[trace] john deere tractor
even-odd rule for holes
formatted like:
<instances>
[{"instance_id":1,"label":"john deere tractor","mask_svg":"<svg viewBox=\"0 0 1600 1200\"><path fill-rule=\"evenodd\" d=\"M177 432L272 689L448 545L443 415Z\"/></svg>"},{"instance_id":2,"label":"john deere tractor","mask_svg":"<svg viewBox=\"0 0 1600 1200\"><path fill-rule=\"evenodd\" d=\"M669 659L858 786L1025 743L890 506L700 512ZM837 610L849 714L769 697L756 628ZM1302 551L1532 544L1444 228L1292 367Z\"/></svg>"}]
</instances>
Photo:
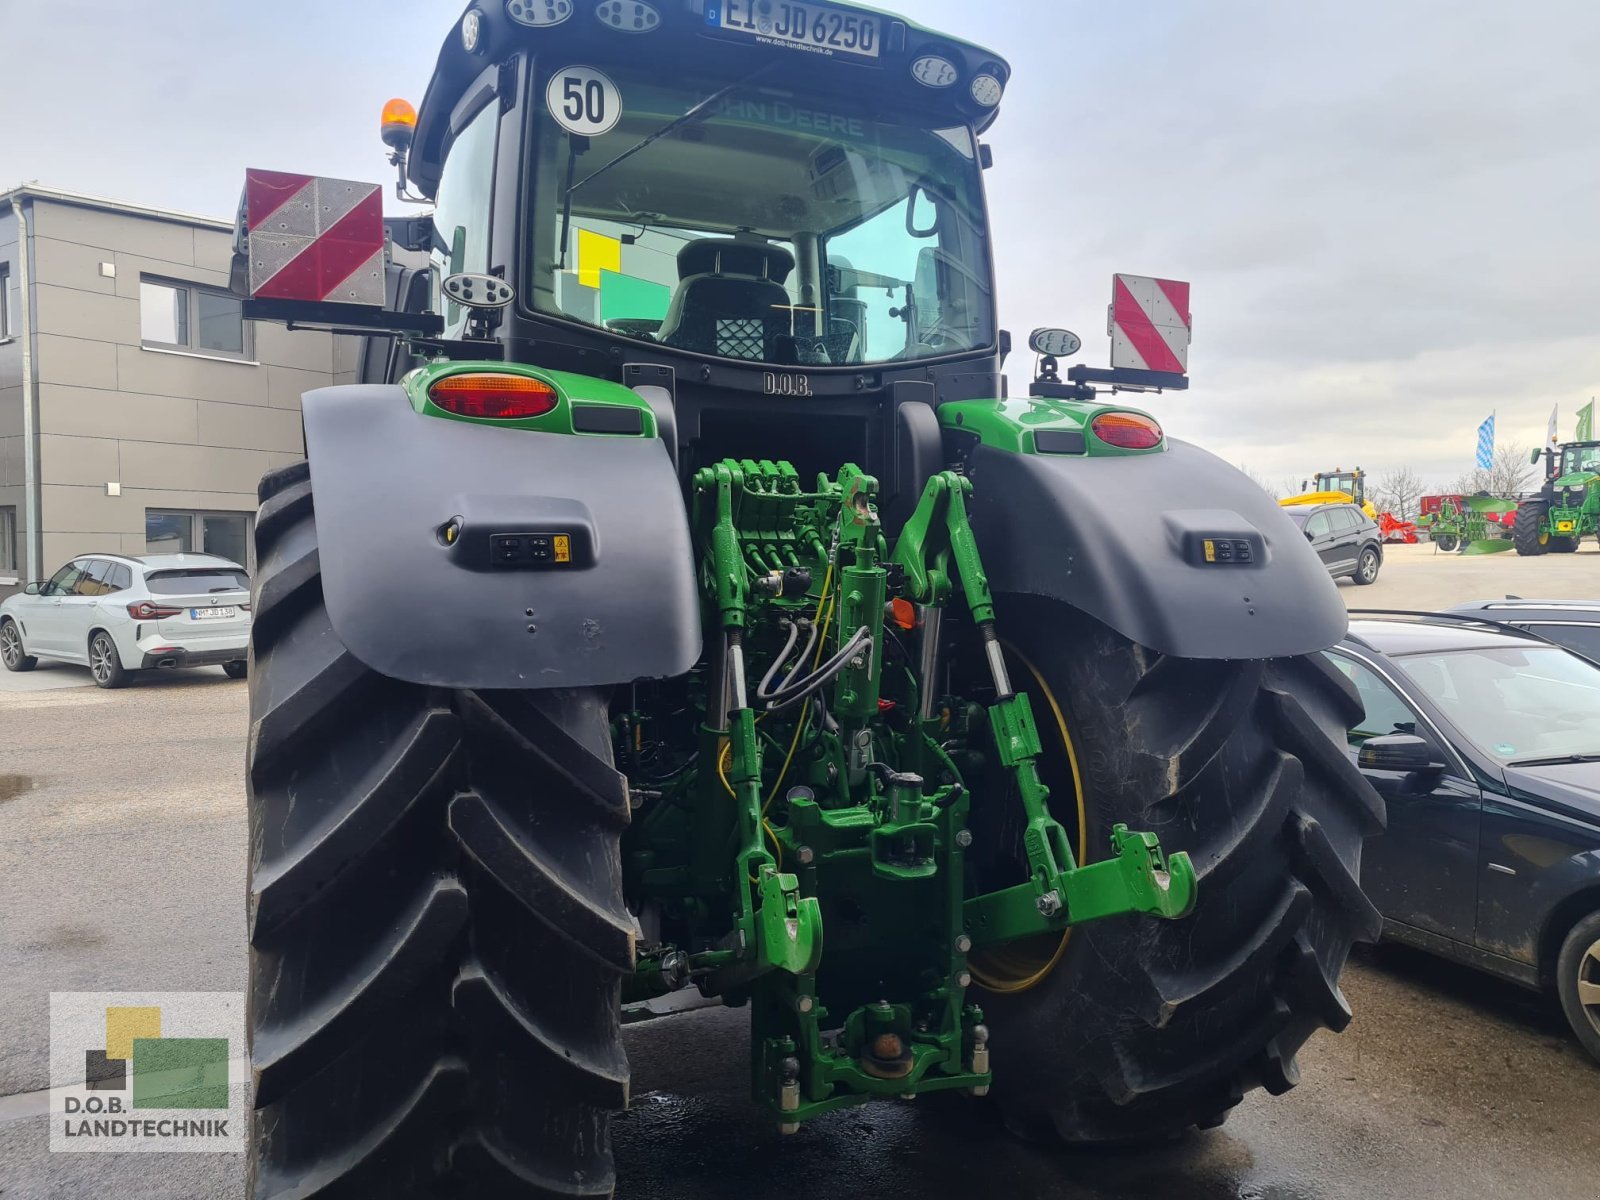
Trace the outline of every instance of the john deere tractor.
<instances>
[{"instance_id":1,"label":"john deere tractor","mask_svg":"<svg viewBox=\"0 0 1600 1200\"><path fill-rule=\"evenodd\" d=\"M629 1100L623 1006L686 990L748 1011L751 1096L781 1132L884 1097L984 1095L1020 1134L1119 1144L1218 1124L1251 1089L1289 1090L1307 1037L1351 1020L1338 980L1351 943L1379 929L1357 882L1361 848L1385 815L1342 749L1361 704L1319 652L1343 635L1346 613L1315 554L1259 486L1139 410L1043 372L1031 395L1007 398L983 178L1009 68L994 52L864 7L764 0L478 0L450 30L419 113L391 104L385 126L404 192L434 207L383 228L371 187L273 172L251 173L235 264L250 316L363 333L362 384L316 390L302 401L308 462L271 472L260 484L248 762L250 1007L255 1088L248 1177L254 1197L611 1196L610 1120ZM1031 343L1047 358L1073 339L1044 332Z\"/></svg>"},{"instance_id":2,"label":"john deere tractor","mask_svg":"<svg viewBox=\"0 0 1600 1200\"><path fill-rule=\"evenodd\" d=\"M1600 442L1585 441L1534 451L1532 462L1538 463L1541 457L1546 461L1546 480L1539 494L1518 504L1514 532L1517 554L1527 556L1575 552L1584 536L1600 533Z\"/></svg>"}]
</instances>

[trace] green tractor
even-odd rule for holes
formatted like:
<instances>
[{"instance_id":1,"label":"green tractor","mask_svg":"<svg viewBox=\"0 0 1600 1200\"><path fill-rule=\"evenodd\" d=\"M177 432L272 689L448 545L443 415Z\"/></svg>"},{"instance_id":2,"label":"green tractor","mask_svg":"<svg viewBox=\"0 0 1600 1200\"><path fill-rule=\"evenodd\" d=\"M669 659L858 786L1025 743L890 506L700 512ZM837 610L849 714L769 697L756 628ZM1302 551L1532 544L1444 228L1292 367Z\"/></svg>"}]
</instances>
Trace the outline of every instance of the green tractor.
<instances>
[{"instance_id":1,"label":"green tractor","mask_svg":"<svg viewBox=\"0 0 1600 1200\"><path fill-rule=\"evenodd\" d=\"M984 1095L1015 1131L1077 1143L1127 1143L1215 1125L1252 1089L1289 1090L1305 1040L1351 1020L1338 980L1351 944L1380 928L1358 884L1361 848L1385 814L1343 749L1360 700L1319 652L1343 636L1346 612L1315 554L1263 490L1219 459L1163 434L1156 420L1053 370L1071 335L1041 330L1033 394L1007 399L983 179L1008 66L991 51L867 8L764 0L478 0L450 31L420 111L385 110L403 193L431 201L432 215L382 224L372 187L252 171L234 264L249 316L363 333L362 382L303 398L308 461L270 473L260 484L248 740L250 1019L254 1090L248 1173L252 1197L612 1196L611 1117L629 1104L623 1007L687 989L749 1012L751 1094L781 1132L879 1098Z\"/></svg>"},{"instance_id":2,"label":"green tractor","mask_svg":"<svg viewBox=\"0 0 1600 1200\"><path fill-rule=\"evenodd\" d=\"M1546 462L1546 481L1537 497L1521 501L1517 508L1514 533L1517 554L1526 556L1575 552L1584 536L1600 533L1600 440L1571 443L1534 452L1532 461L1537 464L1542 456Z\"/></svg>"}]
</instances>

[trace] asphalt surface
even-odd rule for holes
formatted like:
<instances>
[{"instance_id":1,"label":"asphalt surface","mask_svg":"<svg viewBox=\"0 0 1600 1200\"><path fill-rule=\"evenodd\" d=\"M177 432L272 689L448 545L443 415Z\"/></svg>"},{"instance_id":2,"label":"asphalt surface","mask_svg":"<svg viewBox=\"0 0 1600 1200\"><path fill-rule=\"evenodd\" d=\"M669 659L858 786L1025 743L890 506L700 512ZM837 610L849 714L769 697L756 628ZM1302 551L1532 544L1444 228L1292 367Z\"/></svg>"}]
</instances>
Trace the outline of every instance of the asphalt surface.
<instances>
[{"instance_id":1,"label":"asphalt surface","mask_svg":"<svg viewBox=\"0 0 1600 1200\"><path fill-rule=\"evenodd\" d=\"M1406 950L1359 951L1342 981L1357 1018L1343 1036L1319 1035L1301 1055L1302 1085L1282 1099L1252 1094L1222 1129L1142 1154L1073 1154L1014 1141L985 1109L960 1102L884 1103L827 1117L781 1140L749 1104L743 1012L716 1009L631 1026L626 1037L634 1071L633 1110L617 1122L616 1145L624 1196L654 1200L750 1200L806 1194L840 1200L1004 1196L1062 1199L1184 1196L1190 1200L1341 1200L1345 1198L1594 1197L1600 1173L1600 1069L1575 1044L1553 1001ZM246 689L214 669L144 678L123 693L94 690L82 668L42 667L30 675L0 677L0 1200L223 1200L241 1195L243 1171L239 1156L49 1154L41 1089L47 1085L48 993L53 990L242 990L245 982L243 749ZM1445 558L1422 546L1393 554L1377 586L1339 588L1351 606L1451 603L1487 595L1600 596L1600 552L1534 560Z\"/></svg>"}]
</instances>

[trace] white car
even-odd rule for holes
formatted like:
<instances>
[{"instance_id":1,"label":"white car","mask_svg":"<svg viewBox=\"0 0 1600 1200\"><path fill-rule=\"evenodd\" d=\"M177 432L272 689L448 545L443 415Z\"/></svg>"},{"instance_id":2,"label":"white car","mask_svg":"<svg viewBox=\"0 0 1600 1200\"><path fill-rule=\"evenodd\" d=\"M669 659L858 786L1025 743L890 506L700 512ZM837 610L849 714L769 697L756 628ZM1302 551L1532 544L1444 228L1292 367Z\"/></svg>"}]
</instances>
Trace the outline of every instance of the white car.
<instances>
[{"instance_id":1,"label":"white car","mask_svg":"<svg viewBox=\"0 0 1600 1200\"><path fill-rule=\"evenodd\" d=\"M124 684L133 670L220 665L231 678L244 679L251 620L249 578L244 568L227 559L203 554L173 554L133 557L115 554L86 554L75 558L44 583L30 583L24 591L0 602L0 661L10 671L30 671L41 657L89 666L96 685L110 689Z\"/></svg>"}]
</instances>

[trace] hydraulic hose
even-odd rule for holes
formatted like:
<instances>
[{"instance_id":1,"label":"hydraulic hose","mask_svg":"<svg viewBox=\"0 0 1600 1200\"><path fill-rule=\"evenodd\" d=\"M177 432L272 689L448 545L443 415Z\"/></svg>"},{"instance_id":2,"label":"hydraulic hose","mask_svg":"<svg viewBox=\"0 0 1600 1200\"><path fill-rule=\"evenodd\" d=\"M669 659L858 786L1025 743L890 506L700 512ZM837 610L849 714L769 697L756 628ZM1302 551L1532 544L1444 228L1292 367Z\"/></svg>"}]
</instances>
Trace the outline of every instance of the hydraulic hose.
<instances>
[{"instance_id":1,"label":"hydraulic hose","mask_svg":"<svg viewBox=\"0 0 1600 1200\"><path fill-rule=\"evenodd\" d=\"M854 656L873 644L870 628L863 625L836 655L801 681L790 681L769 699L766 707L769 712L779 711L807 697L825 685L842 670Z\"/></svg>"}]
</instances>

